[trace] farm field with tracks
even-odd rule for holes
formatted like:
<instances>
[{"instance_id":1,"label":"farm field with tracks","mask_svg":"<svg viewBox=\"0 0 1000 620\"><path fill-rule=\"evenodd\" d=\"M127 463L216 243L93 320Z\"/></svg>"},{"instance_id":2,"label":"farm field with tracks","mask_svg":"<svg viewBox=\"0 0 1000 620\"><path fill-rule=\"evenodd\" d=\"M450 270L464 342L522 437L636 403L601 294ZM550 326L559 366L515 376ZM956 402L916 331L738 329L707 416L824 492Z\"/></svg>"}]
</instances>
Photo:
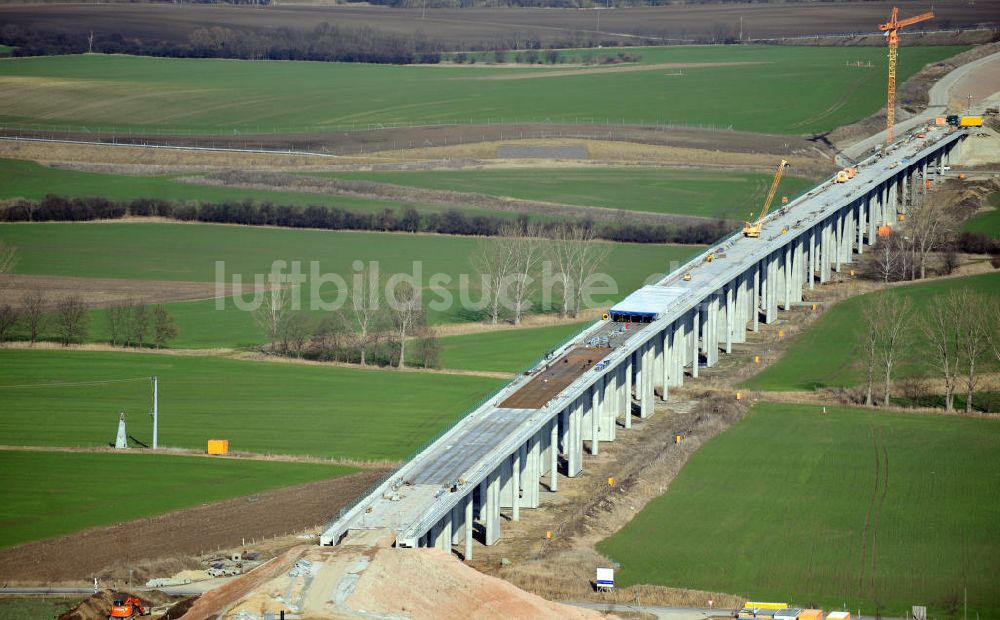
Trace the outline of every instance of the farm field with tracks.
<instances>
[{"instance_id":1,"label":"farm field with tracks","mask_svg":"<svg viewBox=\"0 0 1000 620\"><path fill-rule=\"evenodd\" d=\"M652 583L710 591L740 593L755 600L783 600L799 607L818 605L828 609L861 609L864 614L903 617L913 605L926 605L933 616L959 616L965 587L968 593L968 612L984 618L1000 615L1000 571L994 559L1000 554L1000 482L994 473L1000 465L1000 424L995 420L830 408L824 415L818 406L760 403L737 425L707 443L694 454L665 494L652 501L623 529L599 545L600 552L622 564L615 577L622 585Z\"/></svg>"},{"instance_id":2,"label":"farm field with tracks","mask_svg":"<svg viewBox=\"0 0 1000 620\"><path fill-rule=\"evenodd\" d=\"M174 456L159 454L111 454L105 453L0 451L0 467L5 473L0 482L0 493L5 498L0 513L0 548L60 535L86 528L135 519L204 503L261 492L277 488L333 478L353 472L353 468L324 464L273 462Z\"/></svg>"},{"instance_id":3,"label":"farm field with tracks","mask_svg":"<svg viewBox=\"0 0 1000 620\"><path fill-rule=\"evenodd\" d=\"M534 122L704 125L767 133L800 134L826 131L876 112L883 100L884 75L875 69L883 60L885 51L878 48L760 47L754 46L682 47L634 50L653 63L627 67L595 68L584 73L565 69L432 66L403 66L301 62L257 62L92 55L13 59L0 62L0 121L6 125L64 130L211 134L340 131L396 124ZM964 47L913 47L900 57L898 73L900 83L925 65L964 51ZM849 65L857 61L873 64L868 69Z\"/></svg>"},{"instance_id":4,"label":"farm field with tracks","mask_svg":"<svg viewBox=\"0 0 1000 620\"><path fill-rule=\"evenodd\" d=\"M126 201L138 198L152 198L182 202L233 202L246 200L269 201L275 204L303 206L314 205L336 206L350 211L367 213L412 206L405 203L344 196L333 196L314 193L233 188L183 182L183 174L144 176L93 172L54 168L33 162L0 158L0 177L5 178L0 190L0 199L23 198L39 200L50 194L72 197L101 197L114 201ZM440 212L446 208L427 205L414 205L423 211Z\"/></svg>"},{"instance_id":5,"label":"farm field with tracks","mask_svg":"<svg viewBox=\"0 0 1000 620\"><path fill-rule=\"evenodd\" d=\"M750 212L758 213L770 186L772 175L732 170L685 170L654 168L593 168L451 171L326 173L321 176L486 194L577 205L727 219L747 218ZM783 178L778 192L791 200L815 185L814 181L789 175Z\"/></svg>"},{"instance_id":6,"label":"farm field with tracks","mask_svg":"<svg viewBox=\"0 0 1000 620\"><path fill-rule=\"evenodd\" d=\"M152 439L150 375L159 376L159 445L204 450L208 439L227 438L231 450L271 454L291 454L362 460L396 460L404 458L458 418L461 413L501 384L493 378L309 366L297 364L244 361L212 357L76 351L0 349L0 444L81 447L104 447L114 442L118 411L126 412L129 434L148 446ZM134 378L138 380L105 384L100 382Z\"/></svg>"}]
</instances>

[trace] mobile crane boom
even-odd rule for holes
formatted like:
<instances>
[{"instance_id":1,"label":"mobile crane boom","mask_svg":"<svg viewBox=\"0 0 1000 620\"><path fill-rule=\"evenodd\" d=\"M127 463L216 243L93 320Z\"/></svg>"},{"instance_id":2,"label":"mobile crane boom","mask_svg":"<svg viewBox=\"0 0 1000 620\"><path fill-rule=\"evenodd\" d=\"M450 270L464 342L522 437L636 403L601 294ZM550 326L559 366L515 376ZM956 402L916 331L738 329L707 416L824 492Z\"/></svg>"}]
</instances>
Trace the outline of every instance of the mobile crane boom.
<instances>
[{"instance_id":1,"label":"mobile crane boom","mask_svg":"<svg viewBox=\"0 0 1000 620\"><path fill-rule=\"evenodd\" d=\"M781 160L776 171L768 194L759 217L753 222L746 221L743 230L744 236L756 238L760 236L763 222L773 201L785 168L789 163L785 160Z\"/></svg>"}]
</instances>

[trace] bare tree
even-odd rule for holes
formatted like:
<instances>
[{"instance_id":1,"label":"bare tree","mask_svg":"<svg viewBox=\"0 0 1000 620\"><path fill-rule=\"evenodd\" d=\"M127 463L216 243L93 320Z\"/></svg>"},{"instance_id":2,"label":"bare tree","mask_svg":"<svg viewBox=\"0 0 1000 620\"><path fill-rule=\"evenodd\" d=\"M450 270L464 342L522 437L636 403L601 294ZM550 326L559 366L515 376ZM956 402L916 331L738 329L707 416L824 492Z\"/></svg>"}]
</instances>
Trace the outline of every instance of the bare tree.
<instances>
[{"instance_id":1,"label":"bare tree","mask_svg":"<svg viewBox=\"0 0 1000 620\"><path fill-rule=\"evenodd\" d=\"M151 314L147 306L141 303L133 303L129 314L128 327L128 340L131 345L139 348L143 347L149 328L149 323Z\"/></svg>"},{"instance_id":2,"label":"bare tree","mask_svg":"<svg viewBox=\"0 0 1000 620\"><path fill-rule=\"evenodd\" d=\"M265 332L270 344L271 352L275 351L289 312L289 296L286 289L276 284L272 284L263 296L262 302L254 311L254 318L257 323Z\"/></svg>"},{"instance_id":3,"label":"bare tree","mask_svg":"<svg viewBox=\"0 0 1000 620\"><path fill-rule=\"evenodd\" d=\"M440 363L441 345L439 340L433 332L425 329L422 334L418 339L416 344L417 354L421 364L425 368L440 368Z\"/></svg>"},{"instance_id":4,"label":"bare tree","mask_svg":"<svg viewBox=\"0 0 1000 620\"><path fill-rule=\"evenodd\" d=\"M54 325L64 347L71 343L85 340L88 332L89 318L85 304L79 295L71 295L64 298L57 303L54 319Z\"/></svg>"},{"instance_id":5,"label":"bare tree","mask_svg":"<svg viewBox=\"0 0 1000 620\"><path fill-rule=\"evenodd\" d=\"M157 305L153 311L153 335L156 348L158 349L165 345L168 341L177 337L179 331L173 318L168 311L163 305Z\"/></svg>"},{"instance_id":6,"label":"bare tree","mask_svg":"<svg viewBox=\"0 0 1000 620\"><path fill-rule=\"evenodd\" d=\"M109 335L112 346L125 345L129 337L129 326L131 318L132 308L135 303L131 300L117 302L112 305L106 310L105 315Z\"/></svg>"},{"instance_id":7,"label":"bare tree","mask_svg":"<svg viewBox=\"0 0 1000 620\"><path fill-rule=\"evenodd\" d=\"M974 390L978 382L977 371L982 358L991 353L998 355L995 347L998 315L996 299L967 288L962 288L934 298L928 305L924 321L924 334L933 354L930 362L933 368L942 376L945 386L945 406L947 411L954 410L954 397L961 379L966 389L966 412L972 412Z\"/></svg>"},{"instance_id":8,"label":"bare tree","mask_svg":"<svg viewBox=\"0 0 1000 620\"><path fill-rule=\"evenodd\" d=\"M281 327L281 332L282 348L285 353L289 352L293 354L297 357L301 357L303 351L310 334L312 327L309 317L304 311L291 312Z\"/></svg>"},{"instance_id":9,"label":"bare tree","mask_svg":"<svg viewBox=\"0 0 1000 620\"><path fill-rule=\"evenodd\" d=\"M514 268L514 258L510 245L503 236L492 238L481 238L471 258L472 265L479 275L483 285L492 324L497 325L501 312L504 289Z\"/></svg>"},{"instance_id":10,"label":"bare tree","mask_svg":"<svg viewBox=\"0 0 1000 620\"><path fill-rule=\"evenodd\" d=\"M0 274L10 273L16 265L18 261L17 250L15 246L9 245L2 241L0 241Z\"/></svg>"},{"instance_id":11,"label":"bare tree","mask_svg":"<svg viewBox=\"0 0 1000 620\"><path fill-rule=\"evenodd\" d=\"M545 256L552 264L554 268L554 274L562 294L562 306L561 315L564 319L569 316L570 308L575 299L573 291L573 277L576 252L576 246L574 242L577 227L563 223L552 230L551 239L545 244Z\"/></svg>"},{"instance_id":12,"label":"bare tree","mask_svg":"<svg viewBox=\"0 0 1000 620\"><path fill-rule=\"evenodd\" d=\"M874 258L872 264L875 275L884 282L889 283L898 272L902 263L901 256L901 251L895 238L891 236L889 237L880 237L873 248Z\"/></svg>"},{"instance_id":13,"label":"bare tree","mask_svg":"<svg viewBox=\"0 0 1000 620\"><path fill-rule=\"evenodd\" d=\"M956 314L956 308L949 296L939 295L930 300L924 313L921 326L925 341L931 352L926 362L943 378L945 393L945 410L951 412L954 407L954 396L958 379L960 346L959 338L961 331L958 327L959 318Z\"/></svg>"},{"instance_id":14,"label":"bare tree","mask_svg":"<svg viewBox=\"0 0 1000 620\"><path fill-rule=\"evenodd\" d=\"M585 294L587 284L591 277L599 271L612 250L611 244L600 242L597 238L596 230L592 227L577 227L576 239L575 243L577 247L573 276L574 299L573 318L577 317L581 310L582 301Z\"/></svg>"},{"instance_id":15,"label":"bare tree","mask_svg":"<svg viewBox=\"0 0 1000 620\"><path fill-rule=\"evenodd\" d=\"M862 313L862 325L863 329L859 335L859 350L864 359L866 371L866 390L865 403L868 407L873 405L873 391L876 372L879 361L879 341L883 326L883 317L876 308L876 304L870 303L864 306ZM878 295L885 295L884 292Z\"/></svg>"},{"instance_id":16,"label":"bare tree","mask_svg":"<svg viewBox=\"0 0 1000 620\"><path fill-rule=\"evenodd\" d=\"M342 352L346 349L351 337L351 321L341 310L325 315L318 325L311 339L311 348L323 359L339 360Z\"/></svg>"},{"instance_id":17,"label":"bare tree","mask_svg":"<svg viewBox=\"0 0 1000 620\"><path fill-rule=\"evenodd\" d=\"M911 320L910 313L913 304L910 298L901 296L895 297L884 293L871 300L876 312L882 317L883 323L877 346L878 359L884 375L883 406L888 406L890 401L893 372L905 334Z\"/></svg>"},{"instance_id":18,"label":"bare tree","mask_svg":"<svg viewBox=\"0 0 1000 620\"><path fill-rule=\"evenodd\" d=\"M533 275L542 256L543 243L541 237L541 228L539 224L529 222L523 226L513 223L507 224L501 227L500 232L501 239L510 247L512 281L510 283L511 304L514 315L514 324L519 325L530 304L529 298L533 290Z\"/></svg>"},{"instance_id":19,"label":"bare tree","mask_svg":"<svg viewBox=\"0 0 1000 620\"><path fill-rule=\"evenodd\" d=\"M407 338L413 334L424 322L424 315L420 291L408 282L402 282L392 293L392 299L388 300L392 315L394 330L399 350L398 367L403 368L405 364Z\"/></svg>"},{"instance_id":20,"label":"bare tree","mask_svg":"<svg viewBox=\"0 0 1000 620\"><path fill-rule=\"evenodd\" d=\"M45 330L48 324L48 317L46 313L48 302L47 296L41 291L35 290L27 293L22 297L21 308L21 314L23 318L24 324L27 329L30 343L35 344Z\"/></svg>"},{"instance_id":21,"label":"bare tree","mask_svg":"<svg viewBox=\"0 0 1000 620\"><path fill-rule=\"evenodd\" d=\"M356 338L356 346L359 352L360 363L363 367L367 362L367 350L374 344L373 339L377 338L379 325L382 321L383 308L381 302L382 279L377 269L366 266L364 270L355 275L354 285L349 292L349 306Z\"/></svg>"},{"instance_id":22,"label":"bare tree","mask_svg":"<svg viewBox=\"0 0 1000 620\"><path fill-rule=\"evenodd\" d=\"M20 320L20 313L19 309L8 303L0 304L0 344L6 341L8 335L14 328Z\"/></svg>"},{"instance_id":23,"label":"bare tree","mask_svg":"<svg viewBox=\"0 0 1000 620\"><path fill-rule=\"evenodd\" d=\"M955 227L955 218L945 206L925 201L913 207L907 215L906 229L908 242L911 248L910 279L916 279L919 267L919 279L925 279L929 254L944 246L950 240Z\"/></svg>"},{"instance_id":24,"label":"bare tree","mask_svg":"<svg viewBox=\"0 0 1000 620\"><path fill-rule=\"evenodd\" d=\"M961 321L959 325L962 332L960 345L964 368L964 379L966 390L965 412L971 413L973 409L973 394L979 379L976 375L978 364L990 348L990 334L996 327L989 323L989 315L985 309L996 306L996 299L983 294L977 293L966 287L950 294L955 297L954 304L961 309Z\"/></svg>"}]
</instances>

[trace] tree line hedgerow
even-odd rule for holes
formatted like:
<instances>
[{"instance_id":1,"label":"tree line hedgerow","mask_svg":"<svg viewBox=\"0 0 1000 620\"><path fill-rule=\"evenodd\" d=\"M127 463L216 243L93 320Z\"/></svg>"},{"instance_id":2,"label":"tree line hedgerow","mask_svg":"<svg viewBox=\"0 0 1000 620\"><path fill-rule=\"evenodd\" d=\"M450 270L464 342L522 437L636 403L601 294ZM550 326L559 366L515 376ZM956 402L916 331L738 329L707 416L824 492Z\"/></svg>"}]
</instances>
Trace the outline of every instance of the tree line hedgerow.
<instances>
[{"instance_id":1,"label":"tree line hedgerow","mask_svg":"<svg viewBox=\"0 0 1000 620\"><path fill-rule=\"evenodd\" d=\"M77 198L49 195L39 201L20 199L0 203L0 222L33 222L56 221L71 222L120 219L126 217L161 217L184 221L337 230L351 230L385 232L424 232L455 235L480 236L497 236L510 218L483 215L470 215L456 209L439 212L420 212L413 207L387 208L378 212L355 212L333 206L315 205L305 207L250 200L219 202L179 202L150 198L139 198L128 201L114 201L99 197ZM723 219L706 223L678 226L659 225L653 226L583 222L576 223L594 229L597 237L608 241L644 243L710 244L730 232L731 228ZM543 228L554 228L566 222L543 224ZM522 215L517 217L524 225L529 217Z\"/></svg>"}]
</instances>

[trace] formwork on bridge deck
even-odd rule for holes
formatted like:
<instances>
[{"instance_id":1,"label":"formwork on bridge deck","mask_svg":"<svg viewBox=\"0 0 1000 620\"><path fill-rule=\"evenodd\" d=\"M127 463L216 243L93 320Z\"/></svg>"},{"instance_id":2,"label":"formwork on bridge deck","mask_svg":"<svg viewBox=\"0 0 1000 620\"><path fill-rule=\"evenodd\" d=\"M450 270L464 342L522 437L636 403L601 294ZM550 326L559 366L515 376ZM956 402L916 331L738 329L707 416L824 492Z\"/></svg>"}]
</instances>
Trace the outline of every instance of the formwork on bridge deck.
<instances>
[{"instance_id":1,"label":"formwork on bridge deck","mask_svg":"<svg viewBox=\"0 0 1000 620\"><path fill-rule=\"evenodd\" d=\"M595 365L610 353L613 349L609 347L576 347L552 362L542 370L536 373L532 380L500 404L500 408L527 409L537 409L542 407L566 388L585 372L592 370Z\"/></svg>"}]
</instances>

